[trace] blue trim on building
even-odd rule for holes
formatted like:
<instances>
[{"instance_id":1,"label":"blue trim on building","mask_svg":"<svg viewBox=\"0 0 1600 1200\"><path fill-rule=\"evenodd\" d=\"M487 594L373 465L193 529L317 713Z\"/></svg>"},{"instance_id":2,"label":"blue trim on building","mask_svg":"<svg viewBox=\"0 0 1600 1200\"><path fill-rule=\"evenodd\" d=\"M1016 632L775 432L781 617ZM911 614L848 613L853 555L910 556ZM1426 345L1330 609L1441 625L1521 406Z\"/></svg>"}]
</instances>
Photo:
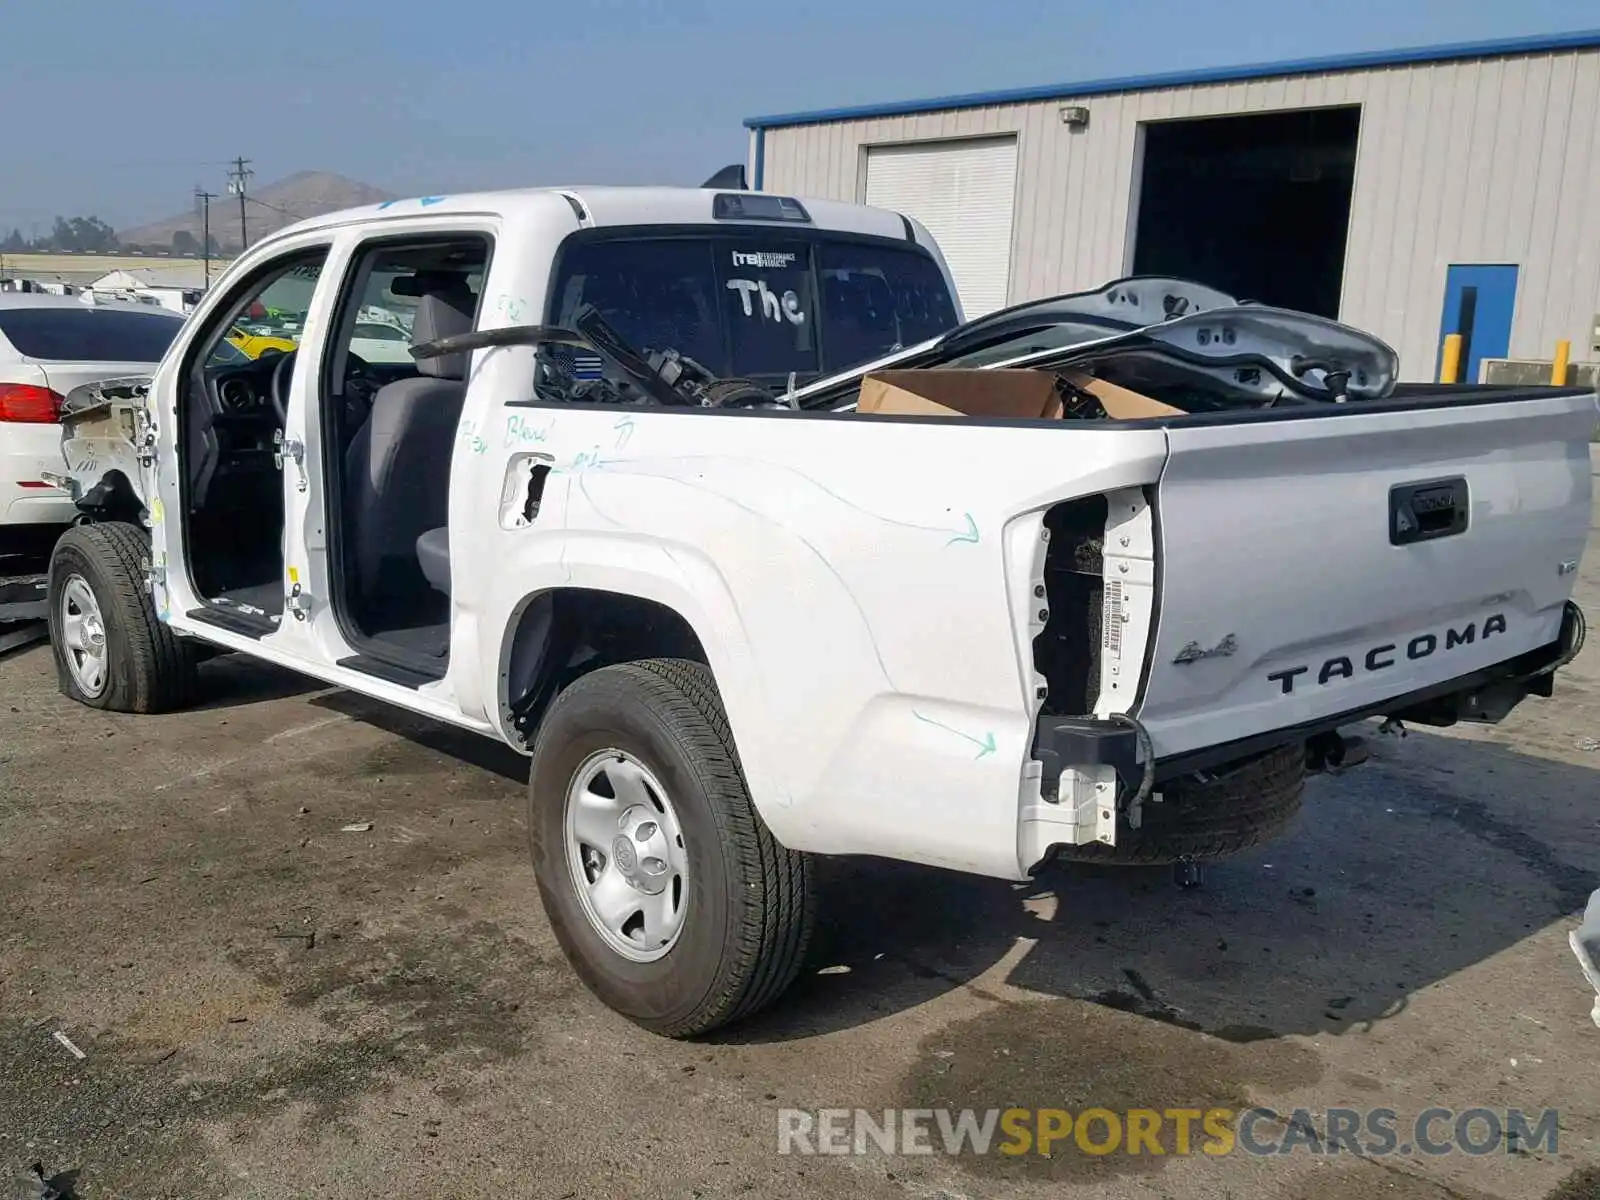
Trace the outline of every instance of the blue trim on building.
<instances>
[{"instance_id":1,"label":"blue trim on building","mask_svg":"<svg viewBox=\"0 0 1600 1200\"><path fill-rule=\"evenodd\" d=\"M754 155L753 178L751 182L751 189L757 191L763 190L764 182L765 128L758 126L754 127L755 144Z\"/></svg>"},{"instance_id":2,"label":"blue trim on building","mask_svg":"<svg viewBox=\"0 0 1600 1200\"><path fill-rule=\"evenodd\" d=\"M1480 58L1600 48L1600 29L1518 38L1377 51L1267 63L1173 72L895 102L749 118L743 124L753 130L829 122L895 116L1189 86L1318 73L1326 73ZM756 187L760 186L759 143Z\"/></svg>"}]
</instances>

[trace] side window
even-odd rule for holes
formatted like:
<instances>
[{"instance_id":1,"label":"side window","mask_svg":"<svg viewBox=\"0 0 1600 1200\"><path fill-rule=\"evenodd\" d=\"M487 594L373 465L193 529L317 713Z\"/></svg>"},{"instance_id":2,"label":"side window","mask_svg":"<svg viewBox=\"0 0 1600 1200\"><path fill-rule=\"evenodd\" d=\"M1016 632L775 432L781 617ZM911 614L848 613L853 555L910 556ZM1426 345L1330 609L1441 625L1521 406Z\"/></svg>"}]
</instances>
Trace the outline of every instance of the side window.
<instances>
[{"instance_id":1,"label":"side window","mask_svg":"<svg viewBox=\"0 0 1600 1200\"><path fill-rule=\"evenodd\" d=\"M372 367L380 381L423 373L408 351L414 340L427 340L444 335L442 329L417 329L418 313L426 305L425 324L440 314L441 307L451 311L447 319L471 327L477 319L489 253L489 240L483 236L440 238L436 236L425 240L386 240L376 243L358 257L345 286L338 331L330 343L333 367L345 375ZM355 361L340 363L341 356Z\"/></svg>"},{"instance_id":2,"label":"side window","mask_svg":"<svg viewBox=\"0 0 1600 1200\"><path fill-rule=\"evenodd\" d=\"M311 300L327 257L325 248L308 254L297 255L259 276L237 299L224 326L218 330L207 356L206 366L237 365L241 353L248 360L258 360L294 350L299 346Z\"/></svg>"},{"instance_id":3,"label":"side window","mask_svg":"<svg viewBox=\"0 0 1600 1200\"><path fill-rule=\"evenodd\" d=\"M332 426L330 444L344 449L357 436L383 388L407 379L429 378L459 382L465 379L467 356L457 355L419 361L410 354L411 345L471 330L478 320L491 246L487 235L434 235L426 237L378 239L357 253L344 282L336 328L329 339L324 360L324 395Z\"/></svg>"}]
</instances>

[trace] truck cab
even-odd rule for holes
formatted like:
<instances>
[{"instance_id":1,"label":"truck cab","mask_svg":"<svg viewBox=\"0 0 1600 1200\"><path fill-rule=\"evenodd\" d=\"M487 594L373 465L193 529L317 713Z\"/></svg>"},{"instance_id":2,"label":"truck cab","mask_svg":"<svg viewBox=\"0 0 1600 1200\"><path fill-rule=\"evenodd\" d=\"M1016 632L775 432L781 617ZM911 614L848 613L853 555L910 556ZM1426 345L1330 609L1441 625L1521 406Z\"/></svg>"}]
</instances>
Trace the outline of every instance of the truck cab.
<instances>
[{"instance_id":1,"label":"truck cab","mask_svg":"<svg viewBox=\"0 0 1600 1200\"><path fill-rule=\"evenodd\" d=\"M600 189L421 198L308 222L254 246L214 288L157 374L147 415L156 450L136 491L147 500L155 605L170 628L383 696L399 695L442 719L488 732L498 716L456 651L476 644L471 616L452 627L451 496L462 513L502 507L488 449L537 451L545 430L535 415L505 423L495 387L468 388L469 354L399 361L362 358L372 308L399 313L413 343L535 320L561 326L582 305L594 306L635 346L676 349L719 375L741 376L778 390L934 338L962 320L947 268L927 232L899 215L859 207L696 190ZM263 308L305 314L298 339L287 351L242 362L231 350L240 315ZM572 350L565 363L577 376L598 371L598 359ZM474 532L463 527L453 543L470 543ZM494 411L468 398L494 396Z\"/></svg>"}]
</instances>

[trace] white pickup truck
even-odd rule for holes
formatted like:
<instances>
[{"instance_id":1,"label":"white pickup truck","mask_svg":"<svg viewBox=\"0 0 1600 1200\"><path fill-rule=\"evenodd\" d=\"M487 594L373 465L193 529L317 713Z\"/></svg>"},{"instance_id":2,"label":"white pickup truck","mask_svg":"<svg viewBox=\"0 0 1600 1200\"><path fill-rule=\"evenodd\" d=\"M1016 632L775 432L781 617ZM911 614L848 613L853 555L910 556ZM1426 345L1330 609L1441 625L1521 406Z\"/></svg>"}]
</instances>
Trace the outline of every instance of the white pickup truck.
<instances>
[{"instance_id":1,"label":"white pickup truck","mask_svg":"<svg viewBox=\"0 0 1600 1200\"><path fill-rule=\"evenodd\" d=\"M800 967L812 923L811 854L879 855L1020 881L1055 856L1119 862L1200 862L1280 832L1298 807L1306 771L1341 763L1349 725L1372 716L1435 724L1498 720L1576 654L1584 619L1569 599L1588 530L1596 396L1576 389L1398 385L1396 356L1377 339L1324 319L1243 303L1182 281L1137 278L962 323L944 260L924 229L900 215L853 205L716 189L557 189L391 202L307 221L252 246L197 309L152 379L84 387L67 399L62 477L86 516L58 545L49 574L52 633L63 689L86 705L145 713L185 703L205 653L243 653L492 737L532 753L527 828L542 898L568 959L605 1003L652 1030L685 1037L749 1014L782 992ZM256 302L306 313L297 351L244 364L221 349L237 315ZM412 362L368 363L350 351L363 307L411 310Z\"/></svg>"}]
</instances>

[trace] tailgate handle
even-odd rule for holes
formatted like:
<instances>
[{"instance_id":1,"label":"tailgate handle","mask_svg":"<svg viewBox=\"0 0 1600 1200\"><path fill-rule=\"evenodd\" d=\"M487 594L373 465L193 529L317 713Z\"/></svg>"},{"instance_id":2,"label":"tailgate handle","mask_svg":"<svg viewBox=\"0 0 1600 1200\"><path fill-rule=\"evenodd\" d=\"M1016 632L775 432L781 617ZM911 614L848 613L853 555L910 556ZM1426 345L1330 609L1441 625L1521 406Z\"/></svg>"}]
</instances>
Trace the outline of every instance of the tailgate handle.
<instances>
[{"instance_id":1,"label":"tailgate handle","mask_svg":"<svg viewBox=\"0 0 1600 1200\"><path fill-rule=\"evenodd\" d=\"M1468 528L1470 507L1468 487L1464 476L1446 479L1404 484L1391 487L1389 495L1389 536L1391 544L1399 546L1460 534Z\"/></svg>"}]
</instances>

